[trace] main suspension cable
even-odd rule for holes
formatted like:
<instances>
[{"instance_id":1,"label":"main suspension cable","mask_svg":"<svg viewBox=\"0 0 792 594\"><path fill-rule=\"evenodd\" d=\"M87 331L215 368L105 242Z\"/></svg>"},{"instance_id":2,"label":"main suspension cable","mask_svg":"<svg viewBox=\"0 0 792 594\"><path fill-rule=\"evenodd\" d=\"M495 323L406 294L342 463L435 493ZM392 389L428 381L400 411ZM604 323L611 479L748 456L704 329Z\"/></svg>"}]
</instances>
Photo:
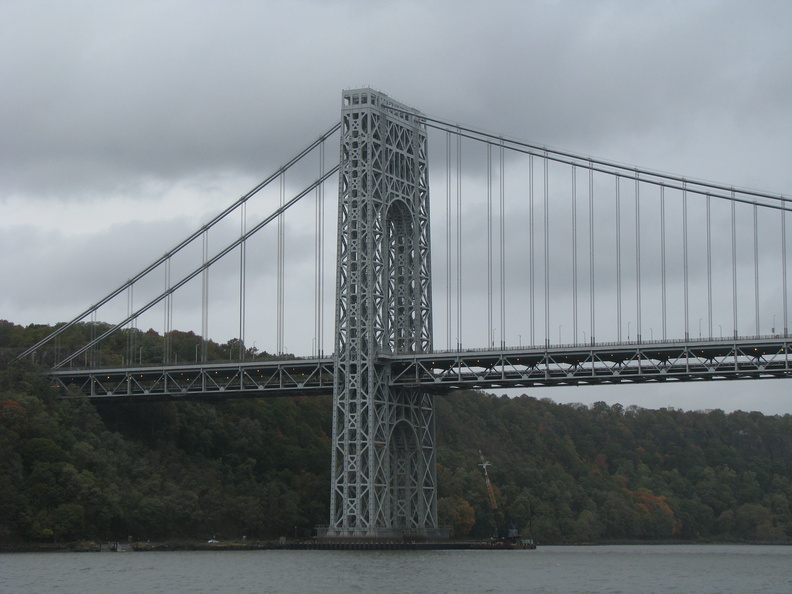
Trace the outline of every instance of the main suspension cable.
<instances>
[{"instance_id":1,"label":"main suspension cable","mask_svg":"<svg viewBox=\"0 0 792 594\"><path fill-rule=\"evenodd\" d=\"M509 150L546 157L550 160L571 165L575 164L585 166L599 172L620 177L632 178L639 173L641 182L664 186L682 190L683 186L689 192L704 196L709 192L713 197L753 204L753 200L740 199L720 192L736 192L743 195L782 203L781 205L761 204L770 208L786 208L783 203L792 203L792 197L745 188L736 188L732 186L641 168L549 147L486 132L434 117L430 117L422 114L421 119L427 127L443 130L453 130L455 134L462 135L466 138L480 142L495 143L504 142Z\"/></svg>"}]
</instances>

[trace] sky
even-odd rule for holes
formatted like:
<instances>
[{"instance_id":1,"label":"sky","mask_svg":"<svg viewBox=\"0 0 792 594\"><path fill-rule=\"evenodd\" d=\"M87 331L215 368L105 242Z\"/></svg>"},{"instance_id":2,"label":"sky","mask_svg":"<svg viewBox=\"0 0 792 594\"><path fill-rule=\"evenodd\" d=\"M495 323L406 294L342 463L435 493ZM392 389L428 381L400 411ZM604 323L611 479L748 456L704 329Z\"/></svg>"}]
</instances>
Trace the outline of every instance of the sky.
<instances>
[{"instance_id":1,"label":"sky","mask_svg":"<svg viewBox=\"0 0 792 594\"><path fill-rule=\"evenodd\" d=\"M341 89L371 86L427 114L515 138L618 162L792 196L792 35L792 4L784 1L534 1L245 1L67 2L0 0L0 223L0 317L22 325L70 320L242 195L339 119ZM553 388L528 391L533 397L588 404L600 400L650 408L672 406L690 409L759 410L769 414L792 413L789 380L630 387ZM311 259L305 209L289 227L290 271ZM248 266L267 271L248 285L267 285L274 263L250 246ZM211 281L219 299L236 300L231 267ZM210 336L223 342L234 335L234 319L210 322ZM252 313L246 341L271 350L271 336L257 331ZM200 323L186 314L174 320L175 328L200 330ZM308 273L285 299L296 304L312 276ZM195 308L195 298L185 298L184 309ZM316 348L302 341L303 353Z\"/></svg>"}]
</instances>

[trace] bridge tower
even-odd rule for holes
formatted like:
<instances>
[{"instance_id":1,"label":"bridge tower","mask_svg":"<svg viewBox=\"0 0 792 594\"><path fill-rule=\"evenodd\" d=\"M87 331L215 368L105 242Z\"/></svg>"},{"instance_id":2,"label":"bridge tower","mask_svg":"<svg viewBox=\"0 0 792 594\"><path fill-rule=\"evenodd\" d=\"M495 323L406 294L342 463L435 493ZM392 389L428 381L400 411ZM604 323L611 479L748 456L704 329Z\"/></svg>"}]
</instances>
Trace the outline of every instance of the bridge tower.
<instances>
[{"instance_id":1,"label":"bridge tower","mask_svg":"<svg viewBox=\"0 0 792 594\"><path fill-rule=\"evenodd\" d=\"M390 366L383 354L428 352L432 347L431 312L429 203L426 129L419 112L397 102L369 88L343 91L340 163L337 262L335 368L331 489L331 511L327 537L397 538L405 535L438 536L433 397L417 389L396 389L389 386Z\"/></svg>"}]
</instances>

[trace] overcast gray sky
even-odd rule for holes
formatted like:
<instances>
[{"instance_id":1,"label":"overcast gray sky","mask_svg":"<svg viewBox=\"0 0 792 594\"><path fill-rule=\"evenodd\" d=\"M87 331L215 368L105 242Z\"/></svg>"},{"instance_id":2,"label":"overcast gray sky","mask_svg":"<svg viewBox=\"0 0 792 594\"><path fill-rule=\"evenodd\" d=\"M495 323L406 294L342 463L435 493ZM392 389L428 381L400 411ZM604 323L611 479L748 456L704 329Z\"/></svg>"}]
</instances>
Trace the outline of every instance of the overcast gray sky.
<instances>
[{"instance_id":1,"label":"overcast gray sky","mask_svg":"<svg viewBox=\"0 0 792 594\"><path fill-rule=\"evenodd\" d=\"M341 89L370 85L426 113L498 133L629 164L792 196L792 35L792 3L784 1L605 2L325 1L255 2L249 1L51 2L0 0L0 229L0 317L22 325L71 319L259 181L339 118ZM599 400L651 407L716 408L792 413L791 382L778 380L697 385L533 390L533 396L587 403ZM234 335L214 326L218 340Z\"/></svg>"}]
</instances>

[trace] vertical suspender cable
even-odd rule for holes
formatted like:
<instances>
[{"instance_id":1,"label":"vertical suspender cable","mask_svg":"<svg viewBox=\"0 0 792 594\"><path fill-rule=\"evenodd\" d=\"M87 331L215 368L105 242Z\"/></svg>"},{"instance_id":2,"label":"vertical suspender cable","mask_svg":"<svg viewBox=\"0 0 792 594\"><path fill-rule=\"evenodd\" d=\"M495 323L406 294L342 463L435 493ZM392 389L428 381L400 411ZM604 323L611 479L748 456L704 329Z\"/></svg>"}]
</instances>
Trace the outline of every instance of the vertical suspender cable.
<instances>
[{"instance_id":1,"label":"vertical suspender cable","mask_svg":"<svg viewBox=\"0 0 792 594\"><path fill-rule=\"evenodd\" d=\"M164 344L163 353L163 364L168 364L170 360L171 340L172 310L172 294L168 294L164 300L164 331L163 340ZM171 260L169 256L164 262L165 286L165 290L169 291L171 282L170 277Z\"/></svg>"},{"instance_id":2,"label":"vertical suspender cable","mask_svg":"<svg viewBox=\"0 0 792 594\"><path fill-rule=\"evenodd\" d=\"M731 202L731 239L732 261L732 281L733 297L732 301L733 305L733 333L735 340L738 336L738 322L737 299L737 285L736 230L736 204L733 199ZM734 199L735 193L732 189L731 195Z\"/></svg>"},{"instance_id":3,"label":"vertical suspender cable","mask_svg":"<svg viewBox=\"0 0 792 594\"><path fill-rule=\"evenodd\" d=\"M571 176L572 186L571 190L572 194L572 258L573 262L572 271L573 295L573 323L572 336L574 344L578 344L578 270L577 237L577 213L576 190L576 166L572 164Z\"/></svg>"},{"instance_id":4,"label":"vertical suspender cable","mask_svg":"<svg viewBox=\"0 0 792 594\"><path fill-rule=\"evenodd\" d=\"M132 366L136 334L134 331L136 323L135 319L128 325L127 348L126 358L128 366ZM134 283L129 285L127 292L127 317L133 316L134 308Z\"/></svg>"},{"instance_id":5,"label":"vertical suspender cable","mask_svg":"<svg viewBox=\"0 0 792 594\"><path fill-rule=\"evenodd\" d=\"M492 234L492 144L487 143L487 217L486 221L487 227L487 347L494 347L493 312L493 268L492 263L493 257Z\"/></svg>"},{"instance_id":6,"label":"vertical suspender cable","mask_svg":"<svg viewBox=\"0 0 792 594\"><path fill-rule=\"evenodd\" d=\"M505 348L506 316L506 299L505 295L506 291L505 266L505 165L505 151L502 139L501 141L499 154L500 176L499 192L500 190L500 290L500 317L501 339L501 348Z\"/></svg>"},{"instance_id":7,"label":"vertical suspender cable","mask_svg":"<svg viewBox=\"0 0 792 594\"><path fill-rule=\"evenodd\" d=\"M688 272L688 244L687 221L687 199L686 182L683 182L683 214L682 218L683 236L683 278L684 300L684 333L685 341L689 341L689 295Z\"/></svg>"},{"instance_id":8,"label":"vertical suspender cable","mask_svg":"<svg viewBox=\"0 0 792 594\"><path fill-rule=\"evenodd\" d=\"M207 357L208 324L209 284L209 267L205 267L208 260L208 228L204 227L202 238L202 262L204 266L202 273L202 301L201 334L201 361L206 363Z\"/></svg>"},{"instance_id":9,"label":"vertical suspender cable","mask_svg":"<svg viewBox=\"0 0 792 594\"><path fill-rule=\"evenodd\" d=\"M660 207L661 229L661 320L662 328L661 333L664 342L667 338L667 296L666 273L666 227L665 194L665 186L660 186Z\"/></svg>"},{"instance_id":10,"label":"vertical suspender cable","mask_svg":"<svg viewBox=\"0 0 792 594\"><path fill-rule=\"evenodd\" d=\"M127 325L126 331L127 330L125 354L121 361L131 361L132 343L131 344L133 333L131 332L132 322ZM127 304L126 313L128 319L133 314L131 290L132 292L133 285L130 284L126 292L127 300ZM60 336L58 336L55 343L57 348L60 344ZM58 356L59 350L56 348L56 360Z\"/></svg>"},{"instance_id":11,"label":"vertical suspender cable","mask_svg":"<svg viewBox=\"0 0 792 594\"><path fill-rule=\"evenodd\" d=\"M617 341L621 342L622 338L622 321L621 298L622 293L621 272L621 241L620 208L620 178L617 174L615 178L615 205L616 247L616 306L617 328ZM628 337L629 342L629 332Z\"/></svg>"},{"instance_id":12,"label":"vertical suspender cable","mask_svg":"<svg viewBox=\"0 0 792 594\"><path fill-rule=\"evenodd\" d=\"M318 339L317 352L318 356L324 356L324 321L325 317L324 313L325 303L325 222L324 183L319 186L320 192L320 225L319 223L320 233L319 250L320 254L319 259L320 275L319 290L319 309L318 332ZM325 143L320 144L320 173L324 177L325 169Z\"/></svg>"},{"instance_id":13,"label":"vertical suspender cable","mask_svg":"<svg viewBox=\"0 0 792 594\"><path fill-rule=\"evenodd\" d=\"M753 252L754 260L754 277L755 317L755 334L760 336L760 318L759 285L758 247L758 207L756 202L754 200L753 209Z\"/></svg>"},{"instance_id":14,"label":"vertical suspender cable","mask_svg":"<svg viewBox=\"0 0 792 594\"><path fill-rule=\"evenodd\" d=\"M452 323L452 205L451 178L451 132L447 130L446 135L446 321L447 349L451 349Z\"/></svg>"},{"instance_id":15,"label":"vertical suspender cable","mask_svg":"<svg viewBox=\"0 0 792 594\"><path fill-rule=\"evenodd\" d=\"M132 321L131 328L132 331L131 336L131 359L129 360L134 360L134 355L137 348L138 331L138 318L137 317ZM134 283L130 285L130 316L134 311Z\"/></svg>"},{"instance_id":16,"label":"vertical suspender cable","mask_svg":"<svg viewBox=\"0 0 792 594\"><path fill-rule=\"evenodd\" d=\"M550 339L550 309L549 304L550 286L550 279L549 240L549 161L547 151L544 152L544 203L543 207L544 215L544 283L545 345L549 345Z\"/></svg>"},{"instance_id":17,"label":"vertical suspender cable","mask_svg":"<svg viewBox=\"0 0 792 594\"><path fill-rule=\"evenodd\" d=\"M635 232L636 238L636 250L635 254L636 260L636 338L640 344L642 336L642 317L641 270L641 236L640 213L640 188L638 172L636 168L635 177L635 222L636 228Z\"/></svg>"},{"instance_id":18,"label":"vertical suspender cable","mask_svg":"<svg viewBox=\"0 0 792 594\"><path fill-rule=\"evenodd\" d=\"M707 283L708 305L708 337L711 339L713 335L713 300L712 277L712 262L711 227L711 197L707 193L706 200L706 229L707 251Z\"/></svg>"},{"instance_id":19,"label":"vertical suspender cable","mask_svg":"<svg viewBox=\"0 0 792 594\"><path fill-rule=\"evenodd\" d=\"M321 190L324 184L321 184L315 188L314 196L315 200L314 209L314 289L313 293L314 303L314 325L311 349L311 357L317 357L320 348L319 341L321 309L320 286L321 282L320 267L320 253L319 246L321 242L320 209L321 211ZM323 161L321 152L324 146L320 144L319 161L319 177L322 175Z\"/></svg>"},{"instance_id":20,"label":"vertical suspender cable","mask_svg":"<svg viewBox=\"0 0 792 594\"><path fill-rule=\"evenodd\" d=\"M167 306L168 325L167 354L168 362L170 362L173 348L173 293L169 294L166 302ZM169 257L167 264L168 286L171 287L171 260Z\"/></svg>"},{"instance_id":21,"label":"vertical suspender cable","mask_svg":"<svg viewBox=\"0 0 792 594\"><path fill-rule=\"evenodd\" d=\"M239 280L239 360L243 362L245 354L246 297L246 239L240 243ZM246 231L246 209L247 203L243 203L240 209L240 237L244 238Z\"/></svg>"},{"instance_id":22,"label":"vertical suspender cable","mask_svg":"<svg viewBox=\"0 0 792 594\"><path fill-rule=\"evenodd\" d=\"M315 222L315 288L314 292L315 308L315 320L314 324L315 344L311 355L319 357L323 356L324 292L324 184L319 184L316 189ZM325 144L321 143L319 147L319 177L324 176L324 156Z\"/></svg>"},{"instance_id":23,"label":"vertical suspender cable","mask_svg":"<svg viewBox=\"0 0 792 594\"><path fill-rule=\"evenodd\" d=\"M91 313L91 331L90 329L91 342L93 343L96 337L97 317L97 312L95 308ZM89 366L94 366L96 363L96 344L90 348L90 349L86 354L86 364Z\"/></svg>"},{"instance_id":24,"label":"vertical suspender cable","mask_svg":"<svg viewBox=\"0 0 792 594\"><path fill-rule=\"evenodd\" d=\"M456 152L456 159L457 163L456 174L456 234L457 294L457 348L461 350L462 340L462 232L462 147L461 142L462 138L460 129L457 133Z\"/></svg>"},{"instance_id":25,"label":"vertical suspender cable","mask_svg":"<svg viewBox=\"0 0 792 594\"><path fill-rule=\"evenodd\" d=\"M284 353L284 275L284 239L285 235L284 222L284 215L282 212L278 215L277 238L277 261L276 304L277 315L276 328L276 333L277 351L279 355ZM285 171L280 174L280 208L283 208L285 201Z\"/></svg>"},{"instance_id":26,"label":"vertical suspender cable","mask_svg":"<svg viewBox=\"0 0 792 594\"><path fill-rule=\"evenodd\" d=\"M589 281L590 289L590 339L592 347L595 343L595 269L594 246L594 217L593 164L589 160L589 257L589 271L590 277Z\"/></svg>"},{"instance_id":27,"label":"vertical suspender cable","mask_svg":"<svg viewBox=\"0 0 792 594\"><path fill-rule=\"evenodd\" d=\"M318 356L324 356L324 321L325 317L324 313L325 303L325 201L324 183L320 187L320 233L319 250L320 254L319 259L320 275L319 290L319 304L318 339L317 352ZM322 177L325 171L325 143L320 144L320 168Z\"/></svg>"},{"instance_id":28,"label":"vertical suspender cable","mask_svg":"<svg viewBox=\"0 0 792 594\"><path fill-rule=\"evenodd\" d=\"M783 326L783 335L786 339L788 335L788 319L787 296L787 259L786 236L786 224L785 220L786 216L786 208L785 205L781 213L781 220L782 232L781 236L782 242L782 280L783 286L782 290Z\"/></svg>"},{"instance_id":29,"label":"vertical suspender cable","mask_svg":"<svg viewBox=\"0 0 792 594\"><path fill-rule=\"evenodd\" d=\"M535 346L535 253L534 230L534 156L529 154L529 311L530 333L530 344Z\"/></svg>"}]
</instances>

